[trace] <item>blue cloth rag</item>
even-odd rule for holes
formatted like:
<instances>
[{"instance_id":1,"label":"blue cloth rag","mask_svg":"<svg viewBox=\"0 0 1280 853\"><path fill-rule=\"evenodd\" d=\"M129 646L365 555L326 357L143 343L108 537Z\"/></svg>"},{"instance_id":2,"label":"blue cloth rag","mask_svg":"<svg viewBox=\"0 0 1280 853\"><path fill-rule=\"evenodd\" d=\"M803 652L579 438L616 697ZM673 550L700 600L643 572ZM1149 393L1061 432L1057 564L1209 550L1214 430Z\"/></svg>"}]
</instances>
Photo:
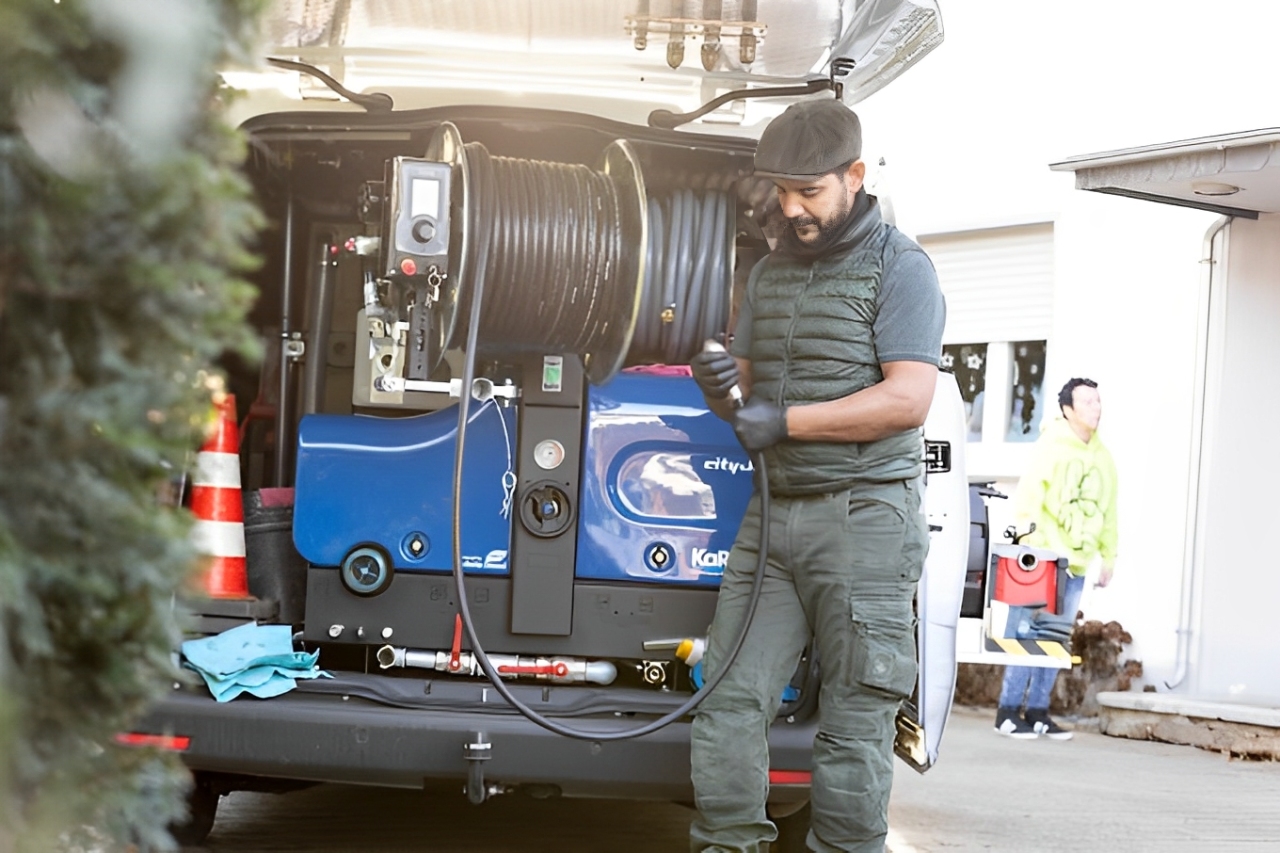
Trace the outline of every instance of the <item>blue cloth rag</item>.
<instances>
[{"instance_id":1,"label":"blue cloth rag","mask_svg":"<svg viewBox=\"0 0 1280 853\"><path fill-rule=\"evenodd\" d=\"M318 652L297 652L293 650L292 627L288 625L262 625L247 623L213 636L182 642L184 665L200 674L218 702L227 702L245 692L260 698L270 698L294 689L298 678L332 677L317 666Z\"/></svg>"}]
</instances>

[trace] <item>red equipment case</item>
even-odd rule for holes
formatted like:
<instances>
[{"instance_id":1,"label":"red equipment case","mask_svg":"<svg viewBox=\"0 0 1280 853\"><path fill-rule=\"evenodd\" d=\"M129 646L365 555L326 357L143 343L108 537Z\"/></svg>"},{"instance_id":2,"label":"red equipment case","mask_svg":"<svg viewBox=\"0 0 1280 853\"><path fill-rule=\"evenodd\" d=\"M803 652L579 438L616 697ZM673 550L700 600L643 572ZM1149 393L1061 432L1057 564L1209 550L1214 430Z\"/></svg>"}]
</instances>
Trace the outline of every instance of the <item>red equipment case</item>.
<instances>
[{"instance_id":1,"label":"red equipment case","mask_svg":"<svg viewBox=\"0 0 1280 853\"><path fill-rule=\"evenodd\" d=\"M992 598L1010 605L1043 607L1051 613L1057 614L1060 608L1060 590L1059 575L1066 566L1060 566L1060 560L1055 552L1026 546L1014 545L992 545L992 567L995 580Z\"/></svg>"}]
</instances>

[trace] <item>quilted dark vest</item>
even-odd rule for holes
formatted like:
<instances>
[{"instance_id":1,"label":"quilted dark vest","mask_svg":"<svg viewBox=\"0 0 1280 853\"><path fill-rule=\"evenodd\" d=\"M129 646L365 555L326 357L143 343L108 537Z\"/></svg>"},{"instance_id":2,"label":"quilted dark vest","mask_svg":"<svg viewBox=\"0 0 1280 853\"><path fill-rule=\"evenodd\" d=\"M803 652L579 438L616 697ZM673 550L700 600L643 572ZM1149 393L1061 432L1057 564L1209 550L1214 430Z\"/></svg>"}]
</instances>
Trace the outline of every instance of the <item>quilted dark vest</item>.
<instances>
[{"instance_id":1,"label":"quilted dark vest","mask_svg":"<svg viewBox=\"0 0 1280 853\"><path fill-rule=\"evenodd\" d=\"M915 246L907 237L880 218L877 209L865 214L867 233L851 250L812 262L798 260L775 252L766 259L754 281L751 296L753 319L751 338L752 392L782 406L828 401L849 395L883 380L873 341L873 325L885 259ZM879 482L917 477L922 471L922 437L917 428L874 441L858 443L820 442L785 440L764 452L771 493L783 495L813 494L840 490L860 481Z\"/></svg>"}]
</instances>

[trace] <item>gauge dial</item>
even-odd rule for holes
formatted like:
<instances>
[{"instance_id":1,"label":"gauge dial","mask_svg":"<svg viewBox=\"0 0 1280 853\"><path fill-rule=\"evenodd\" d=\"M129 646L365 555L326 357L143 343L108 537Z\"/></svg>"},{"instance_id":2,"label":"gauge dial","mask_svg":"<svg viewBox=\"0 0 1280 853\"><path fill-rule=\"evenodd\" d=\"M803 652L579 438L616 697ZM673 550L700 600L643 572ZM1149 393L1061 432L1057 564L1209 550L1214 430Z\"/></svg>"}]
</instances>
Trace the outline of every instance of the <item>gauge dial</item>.
<instances>
[{"instance_id":1,"label":"gauge dial","mask_svg":"<svg viewBox=\"0 0 1280 853\"><path fill-rule=\"evenodd\" d=\"M539 442L534 449L534 459L537 465L546 470L556 469L565 459L565 447L559 442L552 439L547 439Z\"/></svg>"}]
</instances>

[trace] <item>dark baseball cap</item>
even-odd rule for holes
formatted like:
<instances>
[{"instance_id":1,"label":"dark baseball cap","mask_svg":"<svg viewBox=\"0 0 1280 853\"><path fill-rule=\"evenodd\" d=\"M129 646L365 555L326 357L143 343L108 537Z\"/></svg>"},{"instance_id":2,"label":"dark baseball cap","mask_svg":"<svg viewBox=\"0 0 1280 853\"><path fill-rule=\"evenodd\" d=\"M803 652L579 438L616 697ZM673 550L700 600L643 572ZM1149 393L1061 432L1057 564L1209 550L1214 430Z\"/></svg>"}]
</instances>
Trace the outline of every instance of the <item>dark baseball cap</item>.
<instances>
[{"instance_id":1,"label":"dark baseball cap","mask_svg":"<svg viewBox=\"0 0 1280 853\"><path fill-rule=\"evenodd\" d=\"M771 121L762 134L754 158L755 174L764 177L802 180L821 176L846 163L860 158L862 141L861 126L857 115L840 101L833 98L796 102Z\"/></svg>"}]
</instances>

